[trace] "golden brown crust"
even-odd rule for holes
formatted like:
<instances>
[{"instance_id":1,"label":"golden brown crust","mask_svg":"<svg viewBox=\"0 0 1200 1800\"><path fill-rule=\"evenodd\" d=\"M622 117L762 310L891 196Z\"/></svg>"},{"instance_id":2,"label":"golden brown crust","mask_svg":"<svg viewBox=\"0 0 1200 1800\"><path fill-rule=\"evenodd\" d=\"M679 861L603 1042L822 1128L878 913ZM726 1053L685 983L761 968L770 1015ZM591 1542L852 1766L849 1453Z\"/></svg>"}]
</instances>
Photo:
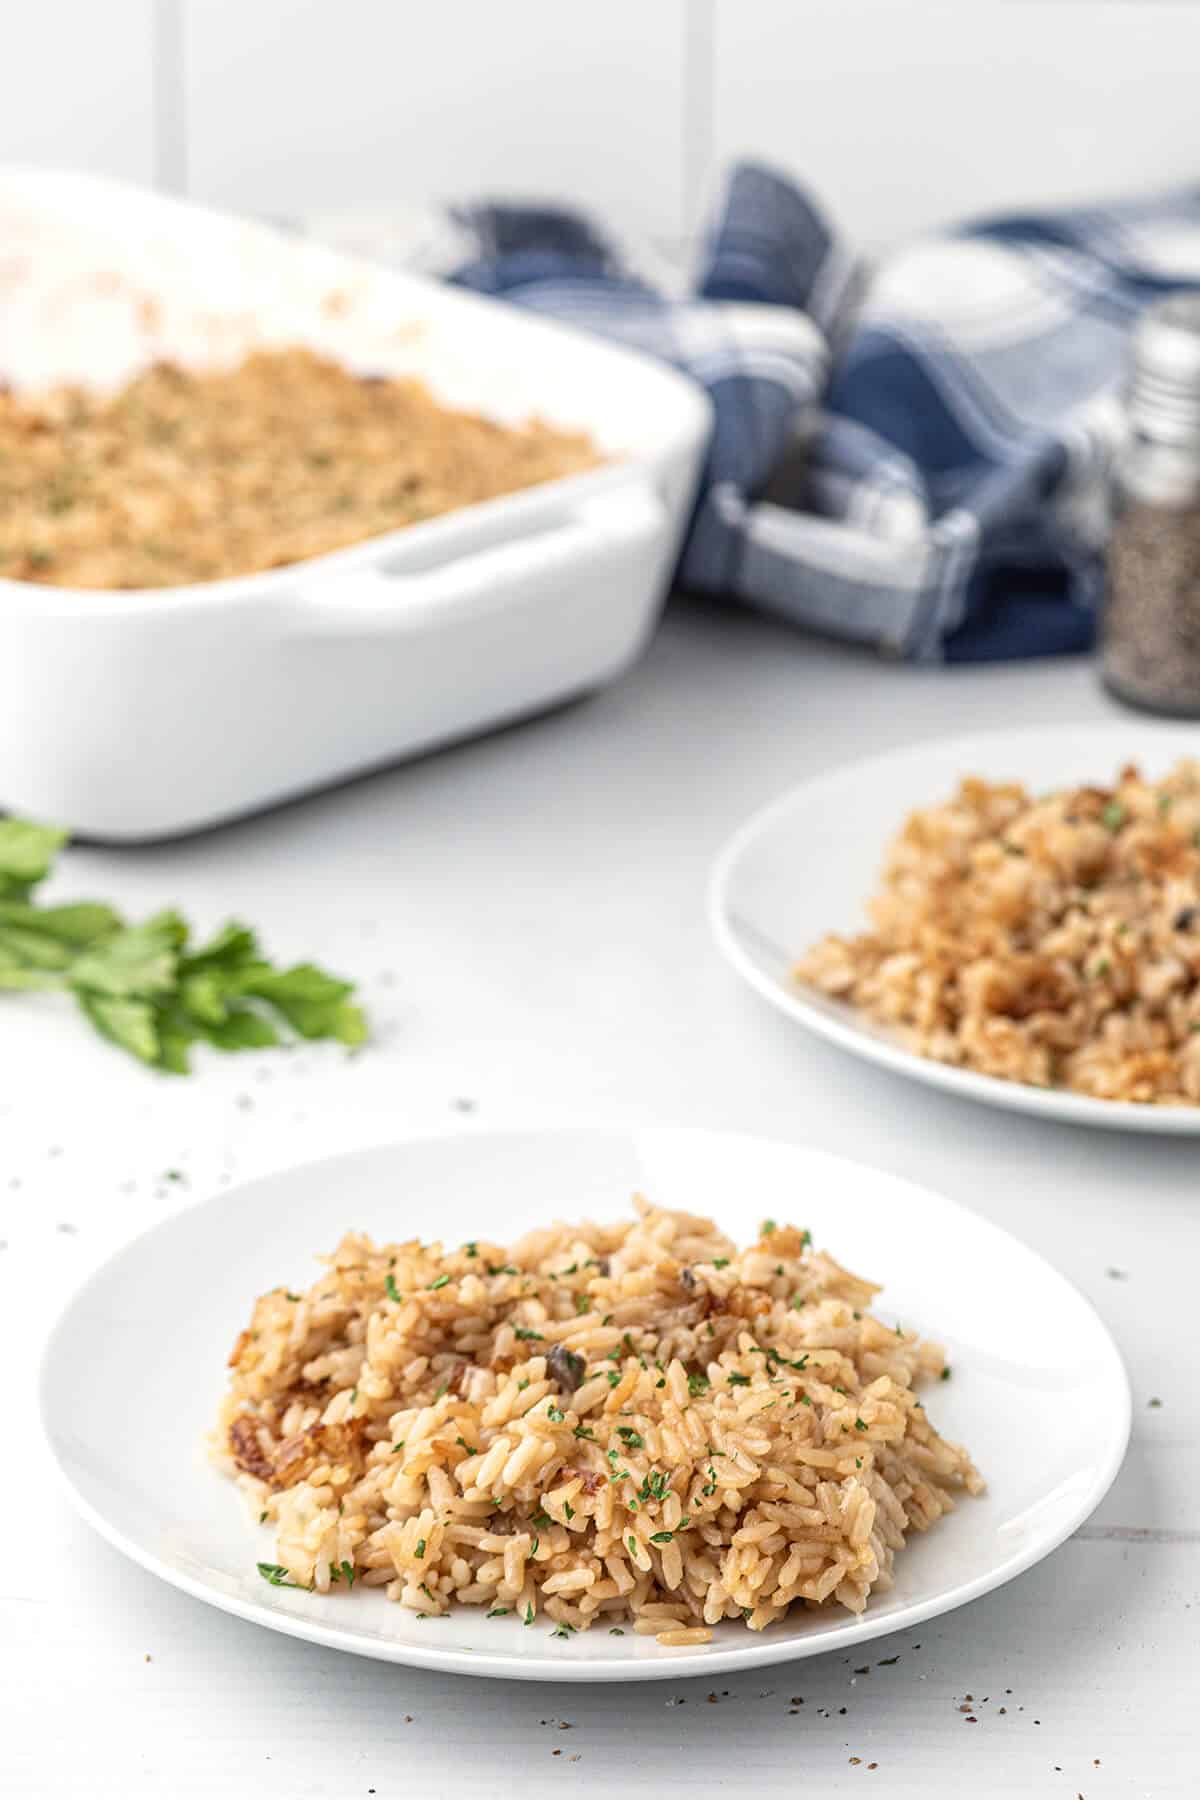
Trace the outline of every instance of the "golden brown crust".
<instances>
[{"instance_id":1,"label":"golden brown crust","mask_svg":"<svg viewBox=\"0 0 1200 1800\"><path fill-rule=\"evenodd\" d=\"M30 400L0 391L0 576L41 584L100 589L157 588L242 575L321 555L411 523L592 466L600 459L590 439L532 420L517 428L445 407L418 381L361 377L303 348L256 352L233 369L197 373L159 362L109 397L68 388Z\"/></svg>"}]
</instances>

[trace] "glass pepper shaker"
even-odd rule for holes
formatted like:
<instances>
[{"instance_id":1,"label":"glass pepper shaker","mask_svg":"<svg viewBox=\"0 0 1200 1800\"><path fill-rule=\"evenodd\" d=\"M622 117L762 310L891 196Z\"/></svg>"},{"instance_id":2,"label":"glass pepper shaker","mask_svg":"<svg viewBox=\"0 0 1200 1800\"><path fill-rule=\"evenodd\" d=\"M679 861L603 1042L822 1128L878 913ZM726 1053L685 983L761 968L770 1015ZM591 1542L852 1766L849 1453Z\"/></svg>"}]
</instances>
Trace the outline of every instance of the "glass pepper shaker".
<instances>
[{"instance_id":1,"label":"glass pepper shaker","mask_svg":"<svg viewBox=\"0 0 1200 1800\"><path fill-rule=\"evenodd\" d=\"M1102 679L1114 696L1138 708L1172 716L1200 718L1200 294L1177 294L1147 309L1134 332L1127 404L1128 433L1115 465L1106 594L1101 622L1100 647Z\"/></svg>"}]
</instances>

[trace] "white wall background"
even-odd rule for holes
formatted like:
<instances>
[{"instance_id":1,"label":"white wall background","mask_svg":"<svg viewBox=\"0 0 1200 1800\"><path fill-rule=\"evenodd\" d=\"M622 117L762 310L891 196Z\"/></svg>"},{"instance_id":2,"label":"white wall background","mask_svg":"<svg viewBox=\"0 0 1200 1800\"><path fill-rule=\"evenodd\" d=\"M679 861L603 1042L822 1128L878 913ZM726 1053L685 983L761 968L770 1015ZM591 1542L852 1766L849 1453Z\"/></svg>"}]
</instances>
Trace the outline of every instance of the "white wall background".
<instances>
[{"instance_id":1,"label":"white wall background","mask_svg":"<svg viewBox=\"0 0 1200 1800\"><path fill-rule=\"evenodd\" d=\"M330 210L377 213L413 201L487 191L575 197L627 228L671 242L694 232L715 171L739 152L763 153L807 178L857 237L874 243L982 208L1096 195L1200 176L1200 0L610 0L587 8L565 0L191 0L40 0L7 20L0 80L0 159L81 165L178 189L225 206L281 215Z\"/></svg>"}]
</instances>

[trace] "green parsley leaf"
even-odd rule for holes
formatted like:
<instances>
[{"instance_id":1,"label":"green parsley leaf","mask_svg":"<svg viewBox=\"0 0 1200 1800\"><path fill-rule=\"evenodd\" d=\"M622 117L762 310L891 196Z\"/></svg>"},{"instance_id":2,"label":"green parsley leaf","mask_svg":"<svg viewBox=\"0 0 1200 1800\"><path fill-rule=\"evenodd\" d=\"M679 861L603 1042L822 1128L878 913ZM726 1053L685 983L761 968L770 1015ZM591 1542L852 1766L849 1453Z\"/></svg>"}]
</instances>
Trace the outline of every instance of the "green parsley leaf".
<instances>
[{"instance_id":1,"label":"green parsley leaf","mask_svg":"<svg viewBox=\"0 0 1200 1800\"><path fill-rule=\"evenodd\" d=\"M398 1289L393 1274L389 1271L385 1278L385 1290L389 1299L398 1304L403 1303L403 1296Z\"/></svg>"},{"instance_id":2,"label":"green parsley leaf","mask_svg":"<svg viewBox=\"0 0 1200 1800\"><path fill-rule=\"evenodd\" d=\"M418 1540L415 1550L415 1555L419 1560L425 1557L427 1540L423 1538Z\"/></svg>"},{"instance_id":3,"label":"green parsley leaf","mask_svg":"<svg viewBox=\"0 0 1200 1800\"><path fill-rule=\"evenodd\" d=\"M688 1394L693 1398L701 1396L709 1390L710 1383L707 1377L697 1373L688 1375Z\"/></svg>"},{"instance_id":4,"label":"green parsley leaf","mask_svg":"<svg viewBox=\"0 0 1200 1800\"><path fill-rule=\"evenodd\" d=\"M665 1530L651 1534L650 1542L658 1544L673 1542L674 1532Z\"/></svg>"},{"instance_id":5,"label":"green parsley leaf","mask_svg":"<svg viewBox=\"0 0 1200 1800\"><path fill-rule=\"evenodd\" d=\"M521 1341L534 1341L541 1342L545 1341L544 1335L534 1330L521 1327L514 1327L514 1336Z\"/></svg>"},{"instance_id":6,"label":"green parsley leaf","mask_svg":"<svg viewBox=\"0 0 1200 1800\"><path fill-rule=\"evenodd\" d=\"M627 1449L644 1449L644 1440L641 1435L631 1428L625 1427L619 1427L616 1434L621 1438Z\"/></svg>"},{"instance_id":7,"label":"green parsley leaf","mask_svg":"<svg viewBox=\"0 0 1200 1800\"><path fill-rule=\"evenodd\" d=\"M563 1410L551 1401L547 1409L547 1417L550 1422L555 1423L562 1423L565 1419L565 1414Z\"/></svg>"},{"instance_id":8,"label":"green parsley leaf","mask_svg":"<svg viewBox=\"0 0 1200 1800\"><path fill-rule=\"evenodd\" d=\"M867 1425L860 1417L856 1417L855 1422L855 1429L861 1432L865 1432L869 1429Z\"/></svg>"},{"instance_id":9,"label":"green parsley leaf","mask_svg":"<svg viewBox=\"0 0 1200 1800\"><path fill-rule=\"evenodd\" d=\"M1104 807L1101 817L1104 827L1111 833L1115 833L1120 830L1128 815L1124 806L1116 801L1112 801Z\"/></svg>"},{"instance_id":10,"label":"green parsley leaf","mask_svg":"<svg viewBox=\"0 0 1200 1800\"><path fill-rule=\"evenodd\" d=\"M737 1386L750 1385L750 1378L743 1374L735 1371L728 1374L727 1379L727 1384Z\"/></svg>"},{"instance_id":11,"label":"green parsley leaf","mask_svg":"<svg viewBox=\"0 0 1200 1800\"><path fill-rule=\"evenodd\" d=\"M730 1259L726 1257L713 1258L712 1266L716 1269L723 1269L729 1265Z\"/></svg>"},{"instance_id":12,"label":"green parsley leaf","mask_svg":"<svg viewBox=\"0 0 1200 1800\"><path fill-rule=\"evenodd\" d=\"M489 1610L485 1616L488 1618L493 1618L503 1616L508 1616L513 1609L505 1607L498 1607Z\"/></svg>"},{"instance_id":13,"label":"green parsley leaf","mask_svg":"<svg viewBox=\"0 0 1200 1800\"><path fill-rule=\"evenodd\" d=\"M622 1636L626 1634L623 1629L618 1627L613 1627L609 1629L609 1635L614 1636Z\"/></svg>"},{"instance_id":14,"label":"green parsley leaf","mask_svg":"<svg viewBox=\"0 0 1200 1800\"><path fill-rule=\"evenodd\" d=\"M51 872L57 853L68 841L68 833L57 828L18 818L0 819L0 895L20 901Z\"/></svg>"},{"instance_id":15,"label":"green parsley leaf","mask_svg":"<svg viewBox=\"0 0 1200 1800\"><path fill-rule=\"evenodd\" d=\"M449 1284L451 1277L448 1273L443 1273L428 1285L428 1291L432 1292L441 1290Z\"/></svg>"},{"instance_id":16,"label":"green parsley leaf","mask_svg":"<svg viewBox=\"0 0 1200 1800\"><path fill-rule=\"evenodd\" d=\"M274 1587L301 1588L302 1584L291 1580L288 1570L282 1565L260 1562L255 1565L261 1577Z\"/></svg>"},{"instance_id":17,"label":"green parsley leaf","mask_svg":"<svg viewBox=\"0 0 1200 1800\"><path fill-rule=\"evenodd\" d=\"M524 1621L525 1626L531 1626L534 1618L534 1612L532 1603L527 1603L524 1616Z\"/></svg>"},{"instance_id":18,"label":"green parsley leaf","mask_svg":"<svg viewBox=\"0 0 1200 1800\"><path fill-rule=\"evenodd\" d=\"M768 1236L774 1233L778 1229L776 1221L770 1218L763 1220L760 1226L760 1236Z\"/></svg>"}]
</instances>

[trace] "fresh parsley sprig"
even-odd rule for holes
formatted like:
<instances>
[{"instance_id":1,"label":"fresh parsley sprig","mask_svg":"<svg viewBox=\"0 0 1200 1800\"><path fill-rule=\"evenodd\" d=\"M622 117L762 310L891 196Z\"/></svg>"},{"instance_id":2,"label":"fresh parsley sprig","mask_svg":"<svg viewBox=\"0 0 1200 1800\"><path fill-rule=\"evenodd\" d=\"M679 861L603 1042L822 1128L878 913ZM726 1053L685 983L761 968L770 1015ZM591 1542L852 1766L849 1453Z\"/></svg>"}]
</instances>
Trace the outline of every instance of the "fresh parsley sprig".
<instances>
[{"instance_id":1,"label":"fresh parsley sprig","mask_svg":"<svg viewBox=\"0 0 1200 1800\"><path fill-rule=\"evenodd\" d=\"M276 1046L287 1038L332 1039L353 1047L368 1036L365 1015L352 1001L353 985L307 962L279 969L264 956L253 930L231 921L206 943L192 945L189 924L171 908L131 926L113 907L95 901L42 906L32 897L68 838L60 830L19 818L0 819L0 989L19 991L57 990L72 994L86 1017L103 1036L144 1063L171 1073L189 1073L191 1045L201 1041L227 1052Z\"/></svg>"}]
</instances>

